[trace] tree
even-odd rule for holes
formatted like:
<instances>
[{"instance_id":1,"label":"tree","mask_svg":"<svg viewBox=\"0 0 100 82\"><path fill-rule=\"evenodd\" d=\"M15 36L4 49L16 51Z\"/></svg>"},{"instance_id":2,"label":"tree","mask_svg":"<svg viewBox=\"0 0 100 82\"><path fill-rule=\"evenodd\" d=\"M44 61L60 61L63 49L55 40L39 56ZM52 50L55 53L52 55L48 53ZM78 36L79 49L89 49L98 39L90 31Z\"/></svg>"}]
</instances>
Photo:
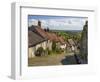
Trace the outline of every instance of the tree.
<instances>
[{"instance_id":1,"label":"tree","mask_svg":"<svg viewBox=\"0 0 100 82\"><path fill-rule=\"evenodd\" d=\"M83 60L87 62L88 58L87 60L88 54L88 44L87 46L88 40L88 22L87 20L83 28L82 35L80 43L81 47L80 48L80 55Z\"/></svg>"}]
</instances>

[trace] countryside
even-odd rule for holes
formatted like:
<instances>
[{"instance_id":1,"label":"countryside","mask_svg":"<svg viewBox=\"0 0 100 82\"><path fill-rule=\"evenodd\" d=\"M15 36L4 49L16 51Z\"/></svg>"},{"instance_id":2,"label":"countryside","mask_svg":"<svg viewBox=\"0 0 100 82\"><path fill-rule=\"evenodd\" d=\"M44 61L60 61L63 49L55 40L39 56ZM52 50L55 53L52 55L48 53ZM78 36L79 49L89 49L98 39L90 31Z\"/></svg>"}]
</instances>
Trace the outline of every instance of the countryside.
<instances>
[{"instance_id":1,"label":"countryside","mask_svg":"<svg viewBox=\"0 0 100 82\"><path fill-rule=\"evenodd\" d=\"M88 48L87 44L88 40L88 23L87 19L83 18L69 17L59 17L51 16L53 17L47 16L30 16L28 20L29 20L28 23L31 25L28 25L28 65L29 67L34 66L43 66L60 65L72 65L83 64L87 64L88 62ZM84 19L84 24L81 25L80 19L82 22ZM79 24L81 26L78 28ZM52 20L53 20L53 22L49 21ZM32 20L31 22L30 19ZM66 28L68 27L69 29ZM77 28L76 26L77 24ZM33 20L34 19L36 20Z\"/></svg>"}]
</instances>

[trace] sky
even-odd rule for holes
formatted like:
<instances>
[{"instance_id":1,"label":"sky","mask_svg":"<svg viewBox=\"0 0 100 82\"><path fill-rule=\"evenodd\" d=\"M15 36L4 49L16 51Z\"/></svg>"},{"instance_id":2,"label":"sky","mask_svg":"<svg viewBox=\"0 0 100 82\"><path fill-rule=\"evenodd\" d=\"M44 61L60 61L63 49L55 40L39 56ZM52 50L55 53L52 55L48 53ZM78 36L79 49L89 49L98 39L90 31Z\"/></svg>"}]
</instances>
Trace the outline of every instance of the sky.
<instances>
[{"instance_id":1,"label":"sky","mask_svg":"<svg viewBox=\"0 0 100 82\"><path fill-rule=\"evenodd\" d=\"M41 22L41 27L44 28L48 28L54 30L82 30L86 20L88 20L88 18L86 17L78 17L64 16L49 16L43 15L45 16L41 15L28 15L28 26L35 25L37 25L38 20L42 21Z\"/></svg>"}]
</instances>

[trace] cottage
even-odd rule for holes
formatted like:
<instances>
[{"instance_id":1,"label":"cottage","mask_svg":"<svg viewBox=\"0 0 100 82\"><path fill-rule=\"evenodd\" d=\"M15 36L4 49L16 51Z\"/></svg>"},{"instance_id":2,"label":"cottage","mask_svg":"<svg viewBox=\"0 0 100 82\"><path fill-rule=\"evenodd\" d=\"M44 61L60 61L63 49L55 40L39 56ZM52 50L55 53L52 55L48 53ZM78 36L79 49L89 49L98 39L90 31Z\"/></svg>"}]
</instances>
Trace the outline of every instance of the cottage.
<instances>
[{"instance_id":1,"label":"cottage","mask_svg":"<svg viewBox=\"0 0 100 82\"><path fill-rule=\"evenodd\" d=\"M68 41L71 46L75 46L75 44L73 40L74 39L68 39Z\"/></svg>"},{"instance_id":2,"label":"cottage","mask_svg":"<svg viewBox=\"0 0 100 82\"><path fill-rule=\"evenodd\" d=\"M59 37L60 47L62 49L66 49L66 44L63 38L64 37L59 36L58 39Z\"/></svg>"},{"instance_id":3,"label":"cottage","mask_svg":"<svg viewBox=\"0 0 100 82\"><path fill-rule=\"evenodd\" d=\"M34 57L35 55L35 51L40 47L42 47L45 51L47 49L52 50L52 47L54 41L56 43L56 47L59 49L64 49L62 50L66 49L66 43L63 38L64 37L59 36L55 33L48 31L50 30L45 30L41 27L41 23L42 22L38 21L38 25L36 26L37 25L32 25L32 26L28 28L29 36L29 57Z\"/></svg>"},{"instance_id":4,"label":"cottage","mask_svg":"<svg viewBox=\"0 0 100 82\"><path fill-rule=\"evenodd\" d=\"M52 33L53 41L57 43L58 41L59 43L59 39L58 36L54 33Z\"/></svg>"},{"instance_id":5,"label":"cottage","mask_svg":"<svg viewBox=\"0 0 100 82\"><path fill-rule=\"evenodd\" d=\"M28 31L28 45L29 49L28 47L29 51L28 53L29 53L28 57L30 58L35 56L35 53L38 48L41 47L45 48L45 45L43 44L45 44L47 40L38 35L34 32L30 31Z\"/></svg>"},{"instance_id":6,"label":"cottage","mask_svg":"<svg viewBox=\"0 0 100 82\"><path fill-rule=\"evenodd\" d=\"M50 33L45 31L41 26L41 22L39 21L38 20L38 25L36 26L33 25L28 29L36 33L43 38L47 40L44 44L43 48L45 49L49 48L47 49L52 50L52 44L51 37Z\"/></svg>"},{"instance_id":7,"label":"cottage","mask_svg":"<svg viewBox=\"0 0 100 82\"><path fill-rule=\"evenodd\" d=\"M67 52L71 52L72 51L71 46L67 40L66 43L66 50Z\"/></svg>"},{"instance_id":8,"label":"cottage","mask_svg":"<svg viewBox=\"0 0 100 82\"><path fill-rule=\"evenodd\" d=\"M73 39L68 39L68 43L69 43L72 51L78 50L77 49L77 47Z\"/></svg>"},{"instance_id":9,"label":"cottage","mask_svg":"<svg viewBox=\"0 0 100 82\"><path fill-rule=\"evenodd\" d=\"M48 46L47 46L49 50L52 50L52 46L53 38L52 33L46 32L46 34L49 40L48 41Z\"/></svg>"}]
</instances>

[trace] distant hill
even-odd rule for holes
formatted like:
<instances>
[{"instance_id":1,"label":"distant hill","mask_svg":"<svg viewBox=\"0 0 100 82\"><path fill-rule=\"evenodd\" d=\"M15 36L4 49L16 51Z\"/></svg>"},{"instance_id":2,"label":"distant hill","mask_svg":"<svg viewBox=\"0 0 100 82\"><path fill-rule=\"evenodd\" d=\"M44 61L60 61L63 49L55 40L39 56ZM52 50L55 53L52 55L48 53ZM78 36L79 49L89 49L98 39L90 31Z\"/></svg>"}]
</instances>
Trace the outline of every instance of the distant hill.
<instances>
[{"instance_id":1,"label":"distant hill","mask_svg":"<svg viewBox=\"0 0 100 82\"><path fill-rule=\"evenodd\" d=\"M82 30L51 30L49 31L56 32L82 32Z\"/></svg>"}]
</instances>

